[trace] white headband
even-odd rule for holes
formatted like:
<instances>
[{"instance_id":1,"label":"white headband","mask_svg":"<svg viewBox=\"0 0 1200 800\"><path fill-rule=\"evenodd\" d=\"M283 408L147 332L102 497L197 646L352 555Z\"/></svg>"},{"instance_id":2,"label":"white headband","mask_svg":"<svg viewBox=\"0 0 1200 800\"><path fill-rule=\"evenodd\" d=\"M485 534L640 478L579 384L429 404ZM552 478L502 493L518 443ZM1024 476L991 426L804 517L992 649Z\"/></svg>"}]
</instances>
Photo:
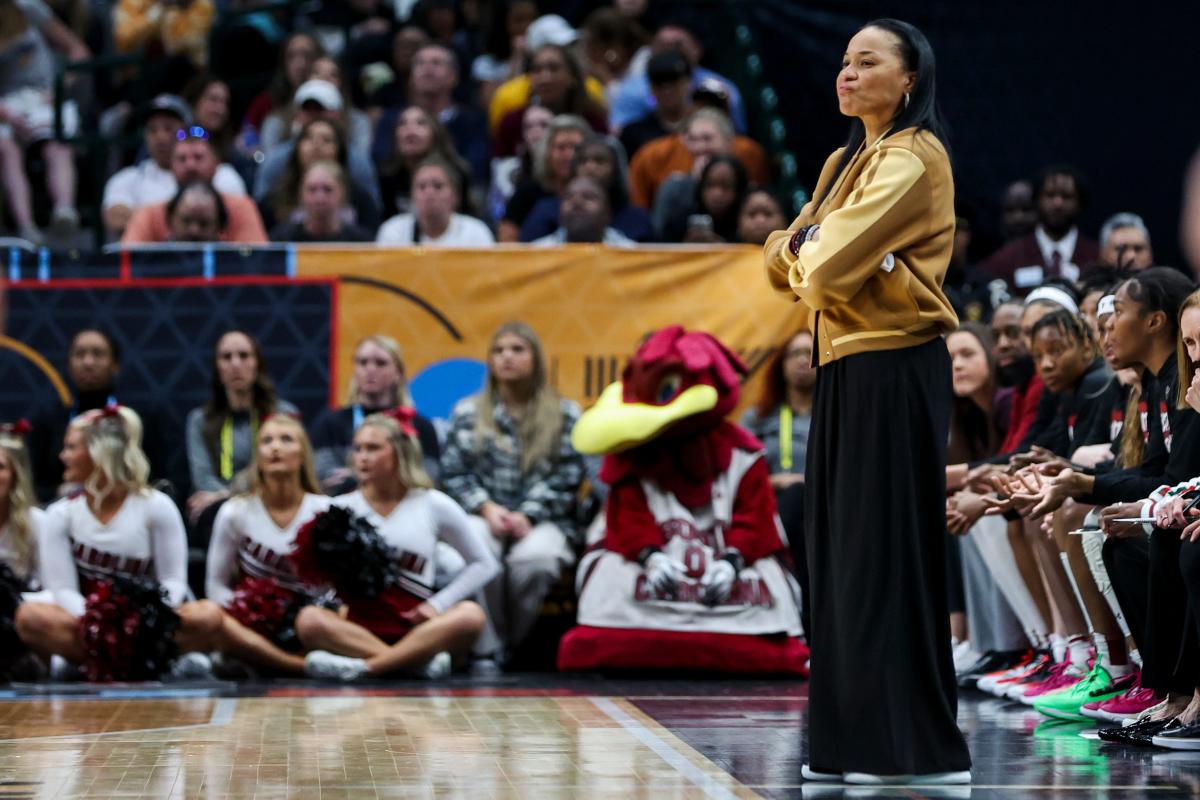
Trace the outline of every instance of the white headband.
<instances>
[{"instance_id":1,"label":"white headband","mask_svg":"<svg viewBox=\"0 0 1200 800\"><path fill-rule=\"evenodd\" d=\"M1026 307L1037 301L1048 301L1060 306L1074 314L1078 314L1078 305L1066 291L1053 286L1041 286L1030 293L1025 300Z\"/></svg>"},{"instance_id":2,"label":"white headband","mask_svg":"<svg viewBox=\"0 0 1200 800\"><path fill-rule=\"evenodd\" d=\"M1115 313L1115 295L1105 295L1099 300L1097 310L1097 318Z\"/></svg>"}]
</instances>

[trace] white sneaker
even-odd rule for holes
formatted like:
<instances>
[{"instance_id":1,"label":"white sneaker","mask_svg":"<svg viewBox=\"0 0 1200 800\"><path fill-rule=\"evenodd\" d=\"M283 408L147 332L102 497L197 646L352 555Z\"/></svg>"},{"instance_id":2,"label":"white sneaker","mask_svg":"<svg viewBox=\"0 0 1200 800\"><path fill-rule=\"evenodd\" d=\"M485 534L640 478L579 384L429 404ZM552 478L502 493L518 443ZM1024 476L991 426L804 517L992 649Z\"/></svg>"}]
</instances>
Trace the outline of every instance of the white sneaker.
<instances>
[{"instance_id":1,"label":"white sneaker","mask_svg":"<svg viewBox=\"0 0 1200 800\"><path fill-rule=\"evenodd\" d=\"M367 665L364 659L341 656L327 651L315 650L307 654L305 661L305 671L308 676L318 679L345 682L352 682L365 676L368 672Z\"/></svg>"},{"instance_id":2,"label":"white sneaker","mask_svg":"<svg viewBox=\"0 0 1200 800\"><path fill-rule=\"evenodd\" d=\"M843 777L842 773L831 773L812 770L808 764L802 764L801 776L805 781L816 782L842 782Z\"/></svg>"},{"instance_id":3,"label":"white sneaker","mask_svg":"<svg viewBox=\"0 0 1200 800\"><path fill-rule=\"evenodd\" d=\"M443 651L436 654L425 666L419 674L428 679L435 680L446 678L450 675L452 666L452 656L447 652Z\"/></svg>"},{"instance_id":4,"label":"white sneaker","mask_svg":"<svg viewBox=\"0 0 1200 800\"><path fill-rule=\"evenodd\" d=\"M953 651L953 658L956 675L961 675L979 661L983 655L972 647L969 641L961 642Z\"/></svg>"},{"instance_id":5,"label":"white sneaker","mask_svg":"<svg viewBox=\"0 0 1200 800\"><path fill-rule=\"evenodd\" d=\"M210 680L214 678L213 663L207 654L199 652L190 652L182 655L174 661L168 671L167 676L174 680Z\"/></svg>"},{"instance_id":6,"label":"white sneaker","mask_svg":"<svg viewBox=\"0 0 1200 800\"><path fill-rule=\"evenodd\" d=\"M971 783L971 771L932 773L916 775L879 775L866 773L850 772L845 773L844 780L846 784L869 785L961 785Z\"/></svg>"},{"instance_id":7,"label":"white sneaker","mask_svg":"<svg viewBox=\"0 0 1200 800\"><path fill-rule=\"evenodd\" d=\"M59 655L52 655L50 659L49 668L49 674L52 681L59 682L71 682L83 680L84 676L83 670L81 666L70 661Z\"/></svg>"}]
</instances>

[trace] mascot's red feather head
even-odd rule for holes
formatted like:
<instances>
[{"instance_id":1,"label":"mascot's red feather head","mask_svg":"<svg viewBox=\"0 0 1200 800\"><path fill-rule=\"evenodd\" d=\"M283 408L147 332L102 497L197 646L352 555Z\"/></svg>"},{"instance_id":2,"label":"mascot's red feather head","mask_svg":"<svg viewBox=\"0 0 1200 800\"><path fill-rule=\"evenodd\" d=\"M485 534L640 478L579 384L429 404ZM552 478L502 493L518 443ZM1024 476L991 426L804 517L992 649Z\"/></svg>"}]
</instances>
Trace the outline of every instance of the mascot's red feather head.
<instances>
[{"instance_id":1,"label":"mascot's red feather head","mask_svg":"<svg viewBox=\"0 0 1200 800\"><path fill-rule=\"evenodd\" d=\"M641 345L624 370L622 381L609 386L594 405L580 418L572 432L573 445L583 454L607 454L600 478L610 483L631 472L660 482L692 507L708 502L711 480L729 465L733 447L757 450L762 446L744 430L725 421L740 399L740 381L748 372L740 358L709 333L686 331L682 326L673 325L655 332Z\"/></svg>"}]
</instances>

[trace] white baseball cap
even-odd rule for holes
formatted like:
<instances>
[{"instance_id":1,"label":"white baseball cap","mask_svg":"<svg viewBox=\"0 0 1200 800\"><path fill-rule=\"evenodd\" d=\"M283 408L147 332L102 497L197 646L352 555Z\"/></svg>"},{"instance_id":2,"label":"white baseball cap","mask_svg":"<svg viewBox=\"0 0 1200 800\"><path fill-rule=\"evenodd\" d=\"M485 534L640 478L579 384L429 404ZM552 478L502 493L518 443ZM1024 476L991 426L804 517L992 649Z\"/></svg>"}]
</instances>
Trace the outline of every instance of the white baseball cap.
<instances>
[{"instance_id":1,"label":"white baseball cap","mask_svg":"<svg viewBox=\"0 0 1200 800\"><path fill-rule=\"evenodd\" d=\"M527 48L530 53L545 45L567 46L575 42L578 38L578 33L564 18L558 15L551 14L539 17L530 24L526 31Z\"/></svg>"},{"instance_id":2,"label":"white baseball cap","mask_svg":"<svg viewBox=\"0 0 1200 800\"><path fill-rule=\"evenodd\" d=\"M318 79L311 79L300 85L296 91L294 98L294 103L297 107L301 106L306 102L316 102L326 110L339 111L343 109L343 103L341 93L335 85L327 81Z\"/></svg>"}]
</instances>

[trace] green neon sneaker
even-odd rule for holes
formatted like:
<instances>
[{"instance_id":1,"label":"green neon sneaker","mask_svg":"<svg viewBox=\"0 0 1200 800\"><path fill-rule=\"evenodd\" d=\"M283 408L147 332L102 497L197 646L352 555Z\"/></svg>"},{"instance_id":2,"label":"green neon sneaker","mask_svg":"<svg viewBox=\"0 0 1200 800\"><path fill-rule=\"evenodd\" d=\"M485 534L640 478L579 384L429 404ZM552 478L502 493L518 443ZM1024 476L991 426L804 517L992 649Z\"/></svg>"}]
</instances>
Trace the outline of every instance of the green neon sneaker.
<instances>
[{"instance_id":1,"label":"green neon sneaker","mask_svg":"<svg viewBox=\"0 0 1200 800\"><path fill-rule=\"evenodd\" d=\"M1087 721L1088 717L1080 712L1084 704L1108 699L1121 693L1121 687L1101 665L1097 662L1087 676L1072 686L1044 695L1032 704L1034 709L1047 716L1059 719L1079 721Z\"/></svg>"}]
</instances>

